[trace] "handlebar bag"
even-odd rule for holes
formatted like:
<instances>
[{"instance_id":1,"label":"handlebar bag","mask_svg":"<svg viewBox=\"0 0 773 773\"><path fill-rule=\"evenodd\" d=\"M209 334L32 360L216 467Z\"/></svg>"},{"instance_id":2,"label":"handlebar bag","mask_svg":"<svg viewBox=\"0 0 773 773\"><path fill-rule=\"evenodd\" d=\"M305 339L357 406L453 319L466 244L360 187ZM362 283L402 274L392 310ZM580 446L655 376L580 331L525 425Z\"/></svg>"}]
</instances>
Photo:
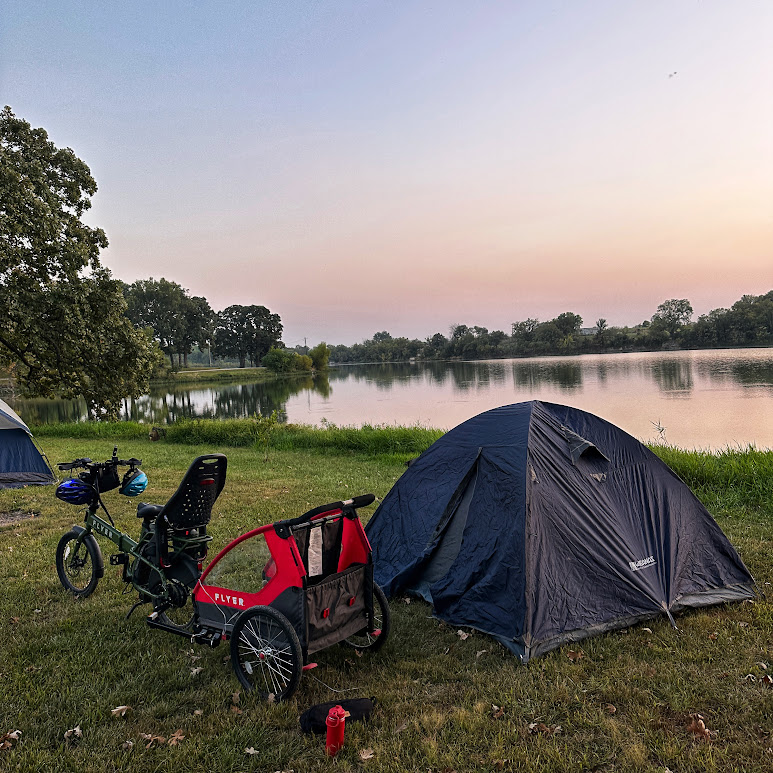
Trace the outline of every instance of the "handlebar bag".
<instances>
[{"instance_id":1,"label":"handlebar bag","mask_svg":"<svg viewBox=\"0 0 773 773\"><path fill-rule=\"evenodd\" d=\"M112 465L105 468L98 468L97 475L98 489L100 493L106 492L118 488L120 485L120 481L117 469L116 467Z\"/></svg>"}]
</instances>

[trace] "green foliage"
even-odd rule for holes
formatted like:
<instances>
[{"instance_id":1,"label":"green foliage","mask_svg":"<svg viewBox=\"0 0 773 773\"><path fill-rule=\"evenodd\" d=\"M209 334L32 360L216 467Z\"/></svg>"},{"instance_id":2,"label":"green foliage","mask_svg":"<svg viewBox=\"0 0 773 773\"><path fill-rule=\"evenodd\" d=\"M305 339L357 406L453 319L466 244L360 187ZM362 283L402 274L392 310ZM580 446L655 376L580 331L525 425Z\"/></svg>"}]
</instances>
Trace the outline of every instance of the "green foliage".
<instances>
[{"instance_id":1,"label":"green foliage","mask_svg":"<svg viewBox=\"0 0 773 773\"><path fill-rule=\"evenodd\" d=\"M187 291L178 284L164 279L156 280L152 278L145 280L139 280L123 288L128 307L127 314L136 326L152 330L153 335L161 349L170 359L171 367L175 366L174 357L175 353L187 363L187 357L194 345L208 346L213 333L214 314L205 298L189 296Z\"/></svg>"},{"instance_id":2,"label":"green foliage","mask_svg":"<svg viewBox=\"0 0 773 773\"><path fill-rule=\"evenodd\" d=\"M312 358L308 355L300 355L296 351L294 361L294 369L299 371L310 372L314 367Z\"/></svg>"},{"instance_id":3,"label":"green foliage","mask_svg":"<svg viewBox=\"0 0 773 773\"><path fill-rule=\"evenodd\" d=\"M314 370L327 370L331 352L331 351L324 341L323 341L309 351L308 355L311 359Z\"/></svg>"},{"instance_id":4,"label":"green foliage","mask_svg":"<svg viewBox=\"0 0 773 773\"><path fill-rule=\"evenodd\" d=\"M279 315L271 313L266 307L253 305L249 306L231 305L218 314L214 338L214 353L219 357L237 357L241 367L245 367L247 359L254 365L260 363L262 358L273 348L279 346L283 328Z\"/></svg>"},{"instance_id":5,"label":"green foliage","mask_svg":"<svg viewBox=\"0 0 773 773\"><path fill-rule=\"evenodd\" d=\"M90 417L116 418L123 398L145 393L156 361L153 345L144 331L134 330L127 318L121 286L99 263L99 250L108 244L103 230L87 226L80 220L97 188L88 168L70 149L57 149L42 129L33 129L6 106L0 114L0 303L4 317L0 332L0 363L13 365L14 377L27 396L85 397Z\"/></svg>"},{"instance_id":6,"label":"green foliage","mask_svg":"<svg viewBox=\"0 0 773 773\"><path fill-rule=\"evenodd\" d=\"M745 295L729 309L717 309L691 323L693 308L687 299L673 299L662 302L653 318L633 327L611 327L604 317L597 319L595 331L581 329L583 318L571 312L564 312L553 319L541 322L533 317L512 323L510 336L501 331L489 332L485 327L456 324L451 326L449 338L438 332L424 341L394 338L386 331L377 332L372 339L351 346L337 345L332 347L331 360L336 363L402 362L412 359L477 359L605 352L658 350L662 348L694 348L724 346L773 346L773 291L761 296Z\"/></svg>"},{"instance_id":7,"label":"green foliage","mask_svg":"<svg viewBox=\"0 0 773 773\"><path fill-rule=\"evenodd\" d=\"M262 358L262 365L274 373L289 373L295 371L311 372L312 368L312 358L306 355L301 355L294 351L280 348L273 348Z\"/></svg>"},{"instance_id":8,"label":"green foliage","mask_svg":"<svg viewBox=\"0 0 773 773\"><path fill-rule=\"evenodd\" d=\"M17 280L20 274L28 277L30 285L42 285L54 281L67 281L88 267L95 269L99 267L99 251L107 246L107 237L102 229L88 227L80 218L91 206L91 198L98 188L87 165L68 148L60 149L50 142L44 129L31 127L29 123L15 116L8 105L0 113L0 275L5 283L9 276Z\"/></svg>"},{"instance_id":9,"label":"green foliage","mask_svg":"<svg viewBox=\"0 0 773 773\"><path fill-rule=\"evenodd\" d=\"M669 299L659 305L655 314L652 318L653 327L663 329L671 338L675 337L681 328L689 323L692 317L693 309L690 303L687 299Z\"/></svg>"},{"instance_id":10,"label":"green foliage","mask_svg":"<svg viewBox=\"0 0 773 773\"><path fill-rule=\"evenodd\" d=\"M277 348L273 348L262 358L262 365L268 369L276 373L284 373L292 370L294 363L295 357L300 355L290 350Z\"/></svg>"}]
</instances>

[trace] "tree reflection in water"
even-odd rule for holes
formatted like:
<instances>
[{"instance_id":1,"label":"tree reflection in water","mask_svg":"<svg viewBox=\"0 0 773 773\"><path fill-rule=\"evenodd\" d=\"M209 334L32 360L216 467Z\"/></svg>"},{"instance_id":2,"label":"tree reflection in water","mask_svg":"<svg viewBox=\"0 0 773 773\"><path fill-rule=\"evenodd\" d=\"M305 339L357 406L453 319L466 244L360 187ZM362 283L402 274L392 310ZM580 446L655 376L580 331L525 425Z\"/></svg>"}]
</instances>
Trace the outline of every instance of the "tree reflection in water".
<instances>
[{"instance_id":1,"label":"tree reflection in water","mask_svg":"<svg viewBox=\"0 0 773 773\"><path fill-rule=\"evenodd\" d=\"M669 415L659 412L658 397L680 397L681 415L670 420L673 426L686 415L685 399L695 403L702 416L715 409L733 413L732 401L765 394L773 396L773 349L681 352L642 353L462 362L427 362L348 365L331 368L327 375L292 377L260 383L249 382L154 388L148 396L124 402L123 418L154 424L169 423L181 418L239 418L276 413L281 421L318 423L322 417L331 422L358 424L378 422L409 424L419 421L436 426L454 426L460 417L501 405L535 398L614 409L617 404L626 417L648 410L657 418ZM86 420L86 404L81 400L7 400L29 425Z\"/></svg>"}]
</instances>

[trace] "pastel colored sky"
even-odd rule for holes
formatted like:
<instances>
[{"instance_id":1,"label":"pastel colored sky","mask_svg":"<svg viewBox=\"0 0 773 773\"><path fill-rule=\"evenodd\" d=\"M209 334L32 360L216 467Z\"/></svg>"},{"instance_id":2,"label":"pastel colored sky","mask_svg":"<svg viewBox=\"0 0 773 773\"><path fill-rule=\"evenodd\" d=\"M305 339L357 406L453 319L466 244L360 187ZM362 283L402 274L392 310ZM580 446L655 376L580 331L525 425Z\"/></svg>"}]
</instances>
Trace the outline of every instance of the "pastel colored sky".
<instances>
[{"instance_id":1,"label":"pastel colored sky","mask_svg":"<svg viewBox=\"0 0 773 773\"><path fill-rule=\"evenodd\" d=\"M354 343L382 330L419 339L459 322L508 331L514 321L574 311L590 326L601 316L614 325L641 323L667 298L689 298L697 314L773 289L773 2L720 0L401 2L336 1L100 2L5 0L0 25L0 102L87 161L100 187L88 220L105 228L111 242L102 259L119 279L165 277L208 299L217 311L232 303L265 305L283 319L286 343Z\"/></svg>"}]
</instances>

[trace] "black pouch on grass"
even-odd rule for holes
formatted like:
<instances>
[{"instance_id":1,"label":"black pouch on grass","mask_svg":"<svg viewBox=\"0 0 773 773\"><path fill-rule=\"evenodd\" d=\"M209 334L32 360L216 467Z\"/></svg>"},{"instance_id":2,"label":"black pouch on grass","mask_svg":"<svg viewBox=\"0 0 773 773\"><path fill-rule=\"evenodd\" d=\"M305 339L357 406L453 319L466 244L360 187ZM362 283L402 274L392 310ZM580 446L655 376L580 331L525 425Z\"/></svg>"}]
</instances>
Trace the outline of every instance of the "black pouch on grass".
<instances>
[{"instance_id":1,"label":"black pouch on grass","mask_svg":"<svg viewBox=\"0 0 773 773\"><path fill-rule=\"evenodd\" d=\"M301 729L305 733L326 733L326 719L331 708L339 705L346 711L350 713L345 722L369 719L376 701L375 697L369 698L355 698L314 705L303 713L300 718Z\"/></svg>"}]
</instances>

